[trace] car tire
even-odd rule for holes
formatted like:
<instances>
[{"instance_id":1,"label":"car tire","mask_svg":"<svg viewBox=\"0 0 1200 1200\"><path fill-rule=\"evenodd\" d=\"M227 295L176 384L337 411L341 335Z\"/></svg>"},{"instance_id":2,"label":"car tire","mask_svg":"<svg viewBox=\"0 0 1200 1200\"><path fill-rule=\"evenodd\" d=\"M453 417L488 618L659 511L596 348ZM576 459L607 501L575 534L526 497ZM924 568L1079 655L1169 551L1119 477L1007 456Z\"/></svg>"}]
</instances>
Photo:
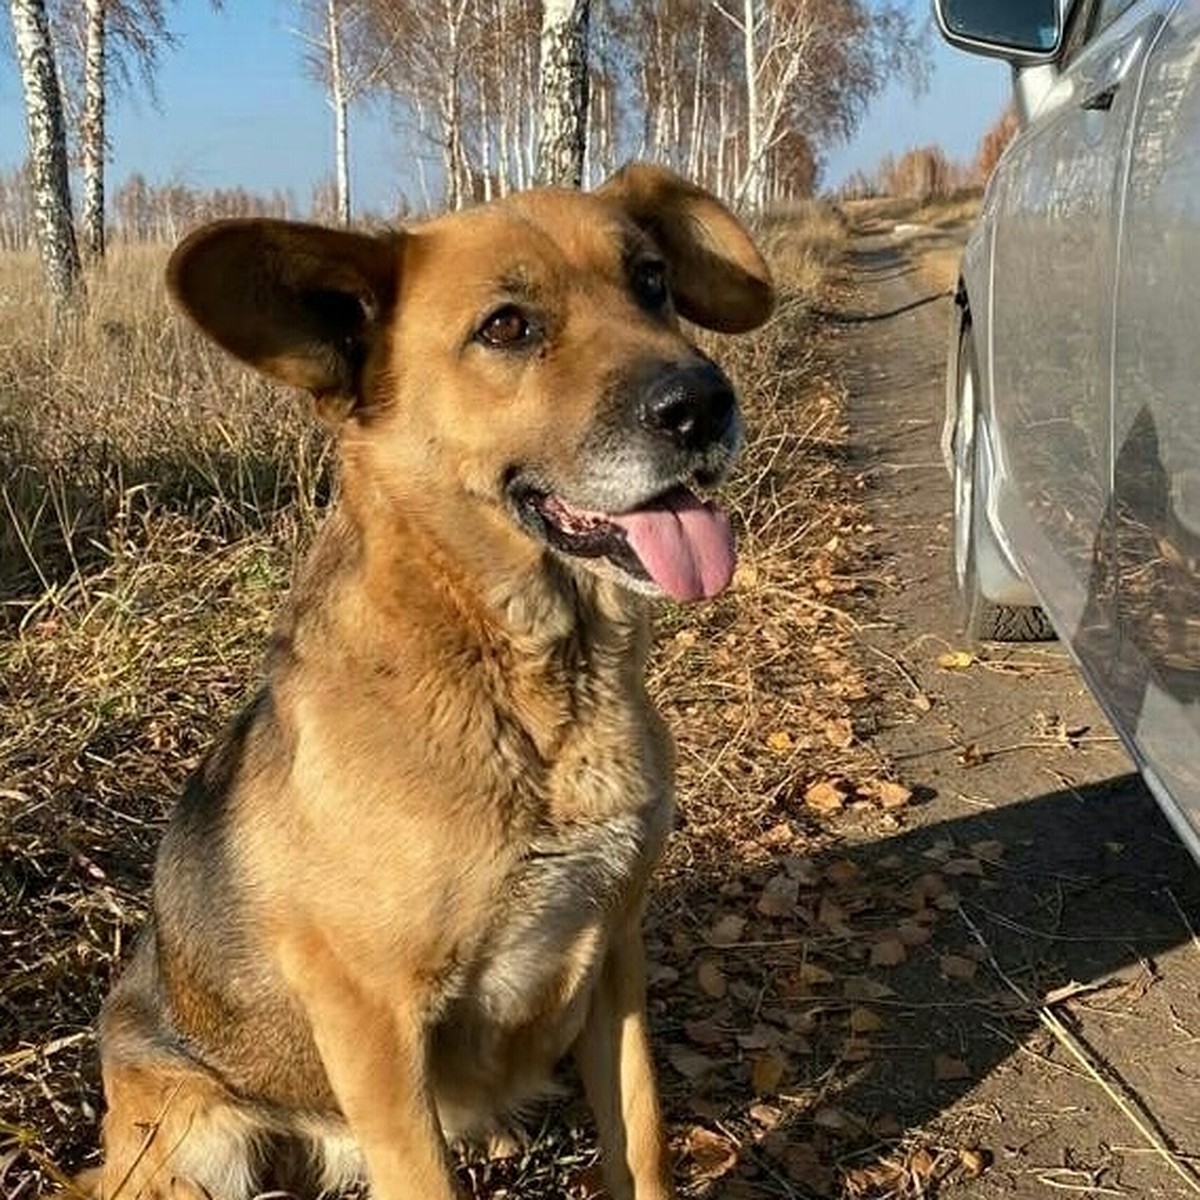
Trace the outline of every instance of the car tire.
<instances>
[{"instance_id":1,"label":"car tire","mask_svg":"<svg viewBox=\"0 0 1200 1200\"><path fill-rule=\"evenodd\" d=\"M952 443L954 506L953 564L960 600L962 628L970 641L1032 642L1054 639L1055 632L1041 607L997 604L988 599L981 590L979 564L982 555L1004 556L983 512L983 499L987 494L984 457L979 453L979 370L972 329L968 321L961 330L957 362L957 410Z\"/></svg>"}]
</instances>

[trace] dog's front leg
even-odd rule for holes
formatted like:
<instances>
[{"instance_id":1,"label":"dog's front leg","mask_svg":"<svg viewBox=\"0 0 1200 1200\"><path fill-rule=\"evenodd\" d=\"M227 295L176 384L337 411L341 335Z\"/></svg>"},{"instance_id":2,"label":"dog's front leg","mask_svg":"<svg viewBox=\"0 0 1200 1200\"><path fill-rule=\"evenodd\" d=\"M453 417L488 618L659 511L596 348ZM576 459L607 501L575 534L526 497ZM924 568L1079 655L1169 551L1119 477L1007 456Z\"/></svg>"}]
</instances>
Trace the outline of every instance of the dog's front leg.
<instances>
[{"instance_id":1,"label":"dog's front leg","mask_svg":"<svg viewBox=\"0 0 1200 1200\"><path fill-rule=\"evenodd\" d=\"M445 1141L437 1118L428 1071L428 1042L419 989L406 991L401 984L387 997L369 995L325 946L306 939L287 946L282 957L285 973L305 1008L329 1083L366 1163L373 1200L455 1200L458 1195Z\"/></svg>"},{"instance_id":2,"label":"dog's front leg","mask_svg":"<svg viewBox=\"0 0 1200 1200\"><path fill-rule=\"evenodd\" d=\"M650 1052L645 1005L645 960L639 927L624 930L610 950L594 995L588 1020L573 1050L596 1121L603 1151L606 1181L612 1200L672 1200L676 1197Z\"/></svg>"}]
</instances>

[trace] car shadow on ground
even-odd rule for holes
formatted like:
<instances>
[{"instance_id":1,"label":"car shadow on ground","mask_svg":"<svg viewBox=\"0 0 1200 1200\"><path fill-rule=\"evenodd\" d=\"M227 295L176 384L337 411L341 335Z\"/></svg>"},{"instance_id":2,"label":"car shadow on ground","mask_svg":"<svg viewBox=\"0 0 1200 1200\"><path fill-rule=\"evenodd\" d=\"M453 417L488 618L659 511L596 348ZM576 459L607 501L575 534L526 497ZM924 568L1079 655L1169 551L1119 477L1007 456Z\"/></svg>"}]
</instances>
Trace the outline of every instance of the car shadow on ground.
<instances>
[{"instance_id":1,"label":"car shadow on ground","mask_svg":"<svg viewBox=\"0 0 1200 1200\"><path fill-rule=\"evenodd\" d=\"M1040 1031L1039 1006L1049 999L1057 1016L1076 1031L1076 1004L1095 1012L1130 1013L1159 985L1157 958L1191 942L1200 923L1200 874L1136 775L1085 787L1066 787L1021 802L838 847L812 860L782 855L778 861L699 879L659 895L650 954L669 970L652 973L651 1008L669 1107L676 1119L722 1124L738 1109L751 1115L738 1164L711 1195L724 1196L739 1177L771 1176L797 1147L815 1165L801 1181L822 1194L821 1172L880 1157L910 1130L936 1128L939 1114L1009 1060L1029 1053L1054 1057L1054 1046ZM786 876L799 880L794 914L763 916L763 899ZM712 914L714 890L723 894L716 911L749 919L731 944L721 944L721 916L699 929L696 914ZM966 1139L987 1146L1003 1138L1002 1116L992 1113ZM703 962L719 966L724 988L693 983ZM1147 1050L1171 1044L1172 1031L1148 1029ZM765 1056L778 1059L778 1079L761 1067ZM1124 1063L1107 1063L1097 1060L1120 1080ZM764 1129L753 1131L754 1112L765 1118ZM1062 988L1075 997L1055 1001Z\"/></svg>"}]
</instances>

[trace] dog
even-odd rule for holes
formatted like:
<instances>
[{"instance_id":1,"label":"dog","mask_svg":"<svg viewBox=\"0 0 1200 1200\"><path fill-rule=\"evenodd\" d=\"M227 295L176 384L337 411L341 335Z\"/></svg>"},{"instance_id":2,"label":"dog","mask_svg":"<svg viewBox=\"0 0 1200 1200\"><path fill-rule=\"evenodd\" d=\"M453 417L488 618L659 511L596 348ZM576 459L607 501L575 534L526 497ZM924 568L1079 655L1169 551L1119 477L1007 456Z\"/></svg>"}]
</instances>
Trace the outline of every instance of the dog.
<instances>
[{"instance_id":1,"label":"dog","mask_svg":"<svg viewBox=\"0 0 1200 1200\"><path fill-rule=\"evenodd\" d=\"M448 1200L458 1194L448 1148L545 1093L555 1064L572 1057L594 1113L613 1200L661 1200L675 1195L647 1034L641 920L651 871L672 822L673 743L644 686L649 596L695 601L721 592L735 568L729 522L696 492L723 480L743 438L739 409L727 376L686 337L680 318L717 331L746 332L768 319L774 301L770 273L747 231L714 197L664 169L632 163L592 193L542 188L380 236L272 220L227 220L199 228L174 251L167 272L172 297L208 337L259 372L311 393L319 413L339 431L339 493L273 629L264 684L188 782L156 856L150 921L100 1014L104 1162L80 1183L103 1200L245 1200L295 1162L326 1190L365 1177L376 1200Z\"/></svg>"}]
</instances>

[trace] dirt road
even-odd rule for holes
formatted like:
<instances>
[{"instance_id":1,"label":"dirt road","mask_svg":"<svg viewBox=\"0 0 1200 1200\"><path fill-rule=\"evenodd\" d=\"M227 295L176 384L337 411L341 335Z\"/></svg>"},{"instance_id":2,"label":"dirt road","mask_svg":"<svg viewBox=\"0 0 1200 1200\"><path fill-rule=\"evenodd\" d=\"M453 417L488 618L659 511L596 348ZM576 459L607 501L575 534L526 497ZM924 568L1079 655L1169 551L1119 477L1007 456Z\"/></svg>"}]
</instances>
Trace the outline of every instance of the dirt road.
<instances>
[{"instance_id":1,"label":"dirt road","mask_svg":"<svg viewBox=\"0 0 1200 1200\"><path fill-rule=\"evenodd\" d=\"M952 1194L976 1197L1060 1195L1178 1197L1200 1194L1194 1173L1200 1161L1200 871L1179 846L1058 644L989 649L964 669L948 669L938 656L961 649L949 570L949 486L938 456L945 335L951 302L919 269L922 241L882 223L860 229L830 319L851 394L851 438L879 548L874 597L862 612L861 654L886 698L876 716L876 736L902 779L928 798L876 854L925 854L942 878L956 876L960 908L888 978L896 993L888 1062L863 1089L878 1104L885 1099L907 1129L921 1127L944 1147L983 1146L993 1159L981 1176L955 1186ZM1150 1145L1158 1137L1178 1155L1179 1169ZM1109 1091L1090 1077L1089 1063L1106 1079ZM1121 1103L1152 1133L1139 1131Z\"/></svg>"}]
</instances>

